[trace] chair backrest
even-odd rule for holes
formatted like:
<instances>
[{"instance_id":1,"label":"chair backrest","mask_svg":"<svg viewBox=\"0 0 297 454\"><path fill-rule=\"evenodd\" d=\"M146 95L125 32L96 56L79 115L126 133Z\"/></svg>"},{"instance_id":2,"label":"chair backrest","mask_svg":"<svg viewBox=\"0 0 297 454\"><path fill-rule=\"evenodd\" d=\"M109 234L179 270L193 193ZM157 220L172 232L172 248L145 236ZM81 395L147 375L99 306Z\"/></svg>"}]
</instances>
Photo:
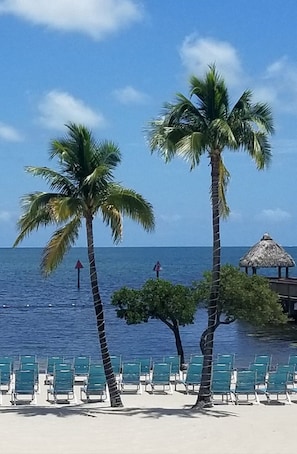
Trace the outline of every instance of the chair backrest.
<instances>
[{"instance_id":1,"label":"chair backrest","mask_svg":"<svg viewBox=\"0 0 297 454\"><path fill-rule=\"evenodd\" d=\"M16 370L15 375L15 392L20 394L23 393L31 393L33 394L35 386L35 375L33 370L23 370L19 369L21 370Z\"/></svg>"},{"instance_id":2,"label":"chair backrest","mask_svg":"<svg viewBox=\"0 0 297 454\"><path fill-rule=\"evenodd\" d=\"M75 375L84 375L88 374L89 370L90 362L90 357L88 356L75 356L73 362L73 367Z\"/></svg>"},{"instance_id":3,"label":"chair backrest","mask_svg":"<svg viewBox=\"0 0 297 454\"><path fill-rule=\"evenodd\" d=\"M62 356L48 356L47 359L46 373L50 375L51 375L54 373L55 365L59 363L64 363L64 357Z\"/></svg>"},{"instance_id":4,"label":"chair backrest","mask_svg":"<svg viewBox=\"0 0 297 454\"><path fill-rule=\"evenodd\" d=\"M230 371L232 369L231 365L232 364L227 362L225 363L214 363L212 367L212 370L215 371Z\"/></svg>"},{"instance_id":5,"label":"chair backrest","mask_svg":"<svg viewBox=\"0 0 297 454\"><path fill-rule=\"evenodd\" d=\"M294 381L296 369L296 365L294 364L287 364L283 365L277 365L276 371L280 373L282 372L287 373L287 379L292 382Z\"/></svg>"},{"instance_id":6,"label":"chair backrest","mask_svg":"<svg viewBox=\"0 0 297 454\"><path fill-rule=\"evenodd\" d=\"M218 354L216 359L215 363L220 364L224 364L229 365L230 369L233 369L234 367L235 355L233 354Z\"/></svg>"},{"instance_id":7,"label":"chair backrest","mask_svg":"<svg viewBox=\"0 0 297 454\"><path fill-rule=\"evenodd\" d=\"M150 373L152 366L152 358L150 357L146 358L142 358L138 359L138 358L133 361L140 364L140 370L142 375L147 375Z\"/></svg>"},{"instance_id":8,"label":"chair backrest","mask_svg":"<svg viewBox=\"0 0 297 454\"><path fill-rule=\"evenodd\" d=\"M267 383L267 392L283 392L287 392L288 376L288 372L284 371L273 371L269 373Z\"/></svg>"},{"instance_id":9,"label":"chair backrest","mask_svg":"<svg viewBox=\"0 0 297 454\"><path fill-rule=\"evenodd\" d=\"M256 354L254 359L254 363L262 364L266 364L268 368L268 370L271 366L272 360L272 356L270 355L260 355Z\"/></svg>"},{"instance_id":10,"label":"chair backrest","mask_svg":"<svg viewBox=\"0 0 297 454\"><path fill-rule=\"evenodd\" d=\"M255 391L256 381L256 371L254 370L242 370L237 372L235 390L235 392L239 392L246 393L253 392Z\"/></svg>"},{"instance_id":11,"label":"chair backrest","mask_svg":"<svg viewBox=\"0 0 297 454\"><path fill-rule=\"evenodd\" d=\"M36 355L21 355L20 358L20 363L21 365L27 363L35 363L37 362L37 358Z\"/></svg>"},{"instance_id":12,"label":"chair backrest","mask_svg":"<svg viewBox=\"0 0 297 454\"><path fill-rule=\"evenodd\" d=\"M190 358L190 365L191 363L198 364L203 364L203 359L204 359L203 355L191 355Z\"/></svg>"},{"instance_id":13,"label":"chair backrest","mask_svg":"<svg viewBox=\"0 0 297 454\"><path fill-rule=\"evenodd\" d=\"M171 365L171 374L178 374L180 371L180 365L181 367L180 360L180 356L178 355L170 355L168 356L164 356L163 358L163 362L166 363L170 363Z\"/></svg>"},{"instance_id":14,"label":"chair backrest","mask_svg":"<svg viewBox=\"0 0 297 454\"><path fill-rule=\"evenodd\" d=\"M71 364L70 363L62 362L63 363L58 362L54 364L54 374L57 374L55 373L61 370L67 370L71 369L71 370L73 369Z\"/></svg>"},{"instance_id":15,"label":"chair backrest","mask_svg":"<svg viewBox=\"0 0 297 454\"><path fill-rule=\"evenodd\" d=\"M268 364L264 363L251 363L249 366L249 370L257 372L256 373L256 380L257 384L264 384L266 381L268 370Z\"/></svg>"},{"instance_id":16,"label":"chair backrest","mask_svg":"<svg viewBox=\"0 0 297 454\"><path fill-rule=\"evenodd\" d=\"M74 384L74 373L73 369L63 369L59 370L56 370L54 376L53 384L54 392L58 393L61 392L69 392L73 390Z\"/></svg>"},{"instance_id":17,"label":"chair backrest","mask_svg":"<svg viewBox=\"0 0 297 454\"><path fill-rule=\"evenodd\" d=\"M127 382L134 383L139 383L140 379L141 369L140 363L134 362L123 362L122 365L122 379L123 383L129 383Z\"/></svg>"},{"instance_id":18,"label":"chair backrest","mask_svg":"<svg viewBox=\"0 0 297 454\"><path fill-rule=\"evenodd\" d=\"M171 364L169 363L154 363L153 366L152 381L155 383L170 383L171 369Z\"/></svg>"},{"instance_id":19,"label":"chair backrest","mask_svg":"<svg viewBox=\"0 0 297 454\"><path fill-rule=\"evenodd\" d=\"M38 382L39 376L39 364L35 362L29 363L31 362L23 362L25 363L21 363L21 370L33 371L34 375L34 378L35 382Z\"/></svg>"},{"instance_id":20,"label":"chair backrest","mask_svg":"<svg viewBox=\"0 0 297 454\"><path fill-rule=\"evenodd\" d=\"M8 364L10 367L11 373L13 370L13 364L14 362L12 357L8 356L0 356L0 363L3 364Z\"/></svg>"},{"instance_id":21,"label":"chair backrest","mask_svg":"<svg viewBox=\"0 0 297 454\"><path fill-rule=\"evenodd\" d=\"M4 362L5 363L0 362L0 369L1 377L0 384L3 385L9 385L11 381L12 368L11 364L7 362L8 363Z\"/></svg>"},{"instance_id":22,"label":"chair backrest","mask_svg":"<svg viewBox=\"0 0 297 454\"><path fill-rule=\"evenodd\" d=\"M110 356L110 360L111 360L112 367L114 374L119 375L121 373L122 361L122 360L121 356Z\"/></svg>"},{"instance_id":23,"label":"chair backrest","mask_svg":"<svg viewBox=\"0 0 297 454\"><path fill-rule=\"evenodd\" d=\"M211 382L211 392L213 393L217 393L222 394L231 392L230 391L231 383L232 371L227 370L229 371L213 371Z\"/></svg>"},{"instance_id":24,"label":"chair backrest","mask_svg":"<svg viewBox=\"0 0 297 454\"><path fill-rule=\"evenodd\" d=\"M104 367L102 363L95 363L91 362L89 368L89 376L91 375L95 376L96 375L105 375Z\"/></svg>"},{"instance_id":25,"label":"chair backrest","mask_svg":"<svg viewBox=\"0 0 297 454\"><path fill-rule=\"evenodd\" d=\"M187 370L186 375L185 382L188 384L200 384L201 382L202 368L202 364L197 363L190 363Z\"/></svg>"},{"instance_id":26,"label":"chair backrest","mask_svg":"<svg viewBox=\"0 0 297 454\"><path fill-rule=\"evenodd\" d=\"M289 355L288 364L291 365L296 365L297 367L297 355Z\"/></svg>"}]
</instances>

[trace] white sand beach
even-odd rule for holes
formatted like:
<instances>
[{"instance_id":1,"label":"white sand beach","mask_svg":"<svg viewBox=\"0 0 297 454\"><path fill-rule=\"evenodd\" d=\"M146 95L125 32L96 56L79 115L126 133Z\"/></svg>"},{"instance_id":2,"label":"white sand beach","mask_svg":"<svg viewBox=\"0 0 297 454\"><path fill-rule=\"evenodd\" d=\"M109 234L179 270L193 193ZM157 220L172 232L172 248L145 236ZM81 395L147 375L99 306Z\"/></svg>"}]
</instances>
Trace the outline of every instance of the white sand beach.
<instances>
[{"instance_id":1,"label":"white sand beach","mask_svg":"<svg viewBox=\"0 0 297 454\"><path fill-rule=\"evenodd\" d=\"M194 394L186 395L181 389L170 394L144 392L140 395L136 394L122 394L124 408L114 409L109 407L109 402L85 404L79 400L79 385L75 386L77 402L68 404L51 404L46 401L46 387L42 384L36 404L27 404L11 405L9 394L4 395L0 409L0 425L1 429L0 446L0 454L69 454L173 454L203 452L211 454L293 454L296 450L294 423L297 415L297 401L290 404L284 402L267 404L265 397L261 397L260 404L248 405L242 402L238 405L221 403L220 398L212 408L202 411L192 412L191 407L197 398Z\"/></svg>"}]
</instances>

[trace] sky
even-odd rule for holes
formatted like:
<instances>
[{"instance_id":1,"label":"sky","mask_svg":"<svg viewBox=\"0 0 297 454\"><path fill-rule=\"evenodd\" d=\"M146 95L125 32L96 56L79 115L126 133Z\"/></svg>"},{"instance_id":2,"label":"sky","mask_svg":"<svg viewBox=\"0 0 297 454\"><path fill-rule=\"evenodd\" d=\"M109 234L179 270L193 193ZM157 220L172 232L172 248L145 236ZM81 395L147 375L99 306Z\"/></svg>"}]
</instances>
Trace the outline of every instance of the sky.
<instances>
[{"instance_id":1,"label":"sky","mask_svg":"<svg viewBox=\"0 0 297 454\"><path fill-rule=\"evenodd\" d=\"M122 162L115 173L116 181L142 194L153 206L156 224L155 232L147 233L136 222L124 219L124 236L120 247L212 246L212 235L210 193L210 167L206 156L202 157L200 165L191 172L185 162L177 158L166 165L157 153L151 154L145 132L150 121L160 115L164 102L173 102L178 91L189 97L189 79L192 74L202 78L209 66L214 63L227 84L232 105L247 88L253 91L253 100L268 103L273 111L275 134L271 137L272 161L268 169L259 172L249 156L243 152L223 151L224 162L231 175L227 193L230 215L221 225L221 246L253 246L267 232L281 246L297 246L297 51L296 30L297 0L240 0L186 0L182 2L165 0L0 0L0 54L1 58L0 111L1 194L0 199L0 247L12 247L17 234L16 224L21 212L20 198L27 193L49 189L44 181L25 172L25 166L56 166L49 158L50 140L64 137L67 123L73 122L86 125L98 140L113 140L122 152ZM95 246L112 247L111 233L99 217L95 222ZM53 230L41 229L22 241L21 247L44 247ZM85 233L83 229L76 245L86 247Z\"/></svg>"}]
</instances>

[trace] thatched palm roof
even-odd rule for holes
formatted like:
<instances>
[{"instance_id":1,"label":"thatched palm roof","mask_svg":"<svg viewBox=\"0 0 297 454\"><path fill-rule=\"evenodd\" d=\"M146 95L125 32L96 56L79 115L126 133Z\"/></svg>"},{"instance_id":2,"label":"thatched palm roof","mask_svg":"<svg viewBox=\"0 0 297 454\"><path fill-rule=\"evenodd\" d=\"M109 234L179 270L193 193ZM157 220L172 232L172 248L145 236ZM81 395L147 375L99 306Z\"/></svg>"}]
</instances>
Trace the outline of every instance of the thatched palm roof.
<instances>
[{"instance_id":1,"label":"thatched palm roof","mask_svg":"<svg viewBox=\"0 0 297 454\"><path fill-rule=\"evenodd\" d=\"M260 241L253 246L248 252L247 254L240 259L239 264L240 267L253 268L257 268L292 267L296 265L292 257L266 233L263 236Z\"/></svg>"}]
</instances>

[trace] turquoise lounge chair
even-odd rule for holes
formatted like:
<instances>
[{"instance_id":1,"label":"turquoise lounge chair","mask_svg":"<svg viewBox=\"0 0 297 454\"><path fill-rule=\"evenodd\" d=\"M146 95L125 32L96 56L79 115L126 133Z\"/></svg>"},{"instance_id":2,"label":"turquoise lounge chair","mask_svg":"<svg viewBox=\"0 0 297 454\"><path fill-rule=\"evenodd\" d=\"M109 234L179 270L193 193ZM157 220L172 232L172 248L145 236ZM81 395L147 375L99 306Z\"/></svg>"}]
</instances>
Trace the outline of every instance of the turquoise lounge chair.
<instances>
[{"instance_id":1,"label":"turquoise lounge chair","mask_svg":"<svg viewBox=\"0 0 297 454\"><path fill-rule=\"evenodd\" d=\"M227 369L227 365L228 366L230 370L234 369L235 357L235 355L233 354L218 354L214 364L225 364Z\"/></svg>"},{"instance_id":2,"label":"turquoise lounge chair","mask_svg":"<svg viewBox=\"0 0 297 454\"><path fill-rule=\"evenodd\" d=\"M166 392L166 388L168 388L170 394L172 394L173 393L171 381L171 364L169 363L154 363L153 366L152 373L152 377L145 382L145 390L147 390L147 386L150 385L152 393L156 392L156 387L162 386L163 392Z\"/></svg>"},{"instance_id":3,"label":"turquoise lounge chair","mask_svg":"<svg viewBox=\"0 0 297 454\"><path fill-rule=\"evenodd\" d=\"M125 391L131 391L131 385L132 387L132 391L135 390L141 394L142 394L141 375L141 367L139 362L123 362L122 365L122 372L120 382L120 389L122 392Z\"/></svg>"},{"instance_id":4,"label":"turquoise lounge chair","mask_svg":"<svg viewBox=\"0 0 297 454\"><path fill-rule=\"evenodd\" d=\"M90 357L88 356L75 356L73 362L73 369L74 371L75 381L81 381L88 376L90 364Z\"/></svg>"},{"instance_id":5,"label":"turquoise lounge chair","mask_svg":"<svg viewBox=\"0 0 297 454\"><path fill-rule=\"evenodd\" d=\"M14 387L11 394L11 403L14 405L21 402L26 403L36 403L35 377L33 370L16 370L15 375L15 380Z\"/></svg>"},{"instance_id":6,"label":"turquoise lounge chair","mask_svg":"<svg viewBox=\"0 0 297 454\"><path fill-rule=\"evenodd\" d=\"M225 397L227 404L229 400L233 403L234 403L234 394L232 390L231 389L231 385L232 371L230 370L224 371L218 370L220 371L213 371L213 372L211 380L211 394L214 401L214 396L219 395L221 395L222 399L222 403L223 402Z\"/></svg>"},{"instance_id":7,"label":"turquoise lounge chair","mask_svg":"<svg viewBox=\"0 0 297 454\"><path fill-rule=\"evenodd\" d=\"M198 364L203 364L204 357L202 356L204 355L191 355L190 358L190 365L191 363Z\"/></svg>"},{"instance_id":8,"label":"turquoise lounge chair","mask_svg":"<svg viewBox=\"0 0 297 454\"><path fill-rule=\"evenodd\" d=\"M235 397L235 403L238 404L239 402L239 396L245 395L248 403L249 397L250 395L254 396L256 403L258 404L260 403L256 388L256 371L252 370L243 370L241 371L237 371L236 382L234 393Z\"/></svg>"},{"instance_id":9,"label":"turquoise lounge chair","mask_svg":"<svg viewBox=\"0 0 297 454\"><path fill-rule=\"evenodd\" d=\"M52 383L54 372L56 364L59 364L64 363L64 357L62 356L48 356L47 359L46 369L45 384L49 384Z\"/></svg>"},{"instance_id":10,"label":"turquoise lounge chair","mask_svg":"<svg viewBox=\"0 0 297 454\"><path fill-rule=\"evenodd\" d=\"M99 395L101 402L107 398L107 386L104 368L102 364L94 364L90 363L89 373L84 385L80 390L80 396L81 400L87 400L88 402L92 400L97 400Z\"/></svg>"},{"instance_id":11,"label":"turquoise lounge chair","mask_svg":"<svg viewBox=\"0 0 297 454\"><path fill-rule=\"evenodd\" d=\"M8 392L10 389L12 377L12 364L8 362L3 362L5 363L0 362L0 375L1 373L0 380L0 390L6 392L4 391Z\"/></svg>"},{"instance_id":12,"label":"turquoise lounge chair","mask_svg":"<svg viewBox=\"0 0 297 454\"><path fill-rule=\"evenodd\" d=\"M186 374L185 379L180 382L181 383L185 386L185 390L188 395L189 392L189 388L192 387L192 392L195 392L195 386L200 387L201 382L202 368L202 364L190 363L186 372Z\"/></svg>"},{"instance_id":13,"label":"turquoise lounge chair","mask_svg":"<svg viewBox=\"0 0 297 454\"><path fill-rule=\"evenodd\" d=\"M53 382L50 386L47 391L47 401L51 402L50 396L52 396L54 403L58 403L59 401L63 401L69 402L71 400L75 401L74 386L74 371L71 369L62 369L60 370L55 370Z\"/></svg>"},{"instance_id":14,"label":"turquoise lounge chair","mask_svg":"<svg viewBox=\"0 0 297 454\"><path fill-rule=\"evenodd\" d=\"M288 372L284 371L274 371L269 373L268 377L266 390L265 392L267 399L268 403L270 403L272 399L271 398L272 394L276 396L276 400L279 401L279 396L284 395L288 403L291 403L291 401L288 388L290 383L288 380Z\"/></svg>"},{"instance_id":15,"label":"turquoise lounge chair","mask_svg":"<svg viewBox=\"0 0 297 454\"><path fill-rule=\"evenodd\" d=\"M268 364L266 363L251 363L249 366L249 370L257 372L256 373L256 388L258 392L260 391L265 392L267 383L268 373Z\"/></svg>"}]
</instances>

